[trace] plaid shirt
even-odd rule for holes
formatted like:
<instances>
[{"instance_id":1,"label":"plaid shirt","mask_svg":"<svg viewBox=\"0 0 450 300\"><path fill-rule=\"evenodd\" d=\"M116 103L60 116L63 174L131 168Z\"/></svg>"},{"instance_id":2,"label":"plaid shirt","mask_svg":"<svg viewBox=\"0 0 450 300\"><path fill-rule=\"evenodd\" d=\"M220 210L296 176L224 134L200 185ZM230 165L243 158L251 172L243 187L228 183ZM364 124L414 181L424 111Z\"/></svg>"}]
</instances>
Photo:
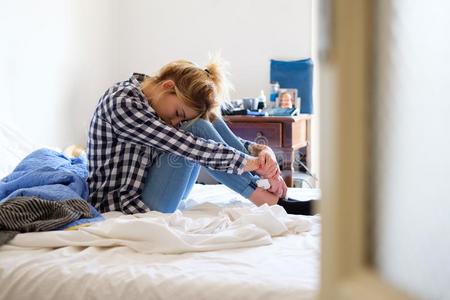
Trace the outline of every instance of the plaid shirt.
<instances>
[{"instance_id":1,"label":"plaid shirt","mask_svg":"<svg viewBox=\"0 0 450 300\"><path fill-rule=\"evenodd\" d=\"M197 137L192 134L168 125L161 119L157 115L140 89L140 84L146 75L134 73L129 80L117 83L106 91L97 104L95 111L90 124L87 148L89 164L89 173L88 182L90 203L101 212L114 211L121 211L125 213L137 213L150 211L140 197L142 192L147 169L155 160L161 151L173 153L212 169L241 174L245 166L246 156L233 148L223 144ZM251 142L244 141L247 148Z\"/></svg>"}]
</instances>

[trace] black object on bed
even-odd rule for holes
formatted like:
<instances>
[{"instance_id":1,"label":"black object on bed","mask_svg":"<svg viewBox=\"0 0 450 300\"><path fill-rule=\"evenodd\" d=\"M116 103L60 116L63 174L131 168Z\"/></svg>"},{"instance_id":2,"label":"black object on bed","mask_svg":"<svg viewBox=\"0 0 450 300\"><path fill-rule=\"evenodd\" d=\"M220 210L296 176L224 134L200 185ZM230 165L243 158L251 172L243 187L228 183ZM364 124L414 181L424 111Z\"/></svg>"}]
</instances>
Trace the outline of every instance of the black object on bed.
<instances>
[{"instance_id":1,"label":"black object on bed","mask_svg":"<svg viewBox=\"0 0 450 300\"><path fill-rule=\"evenodd\" d=\"M285 209L288 214L303 215L313 215L313 206L312 202L315 200L304 201L300 201L290 198L280 198L277 204L281 206Z\"/></svg>"},{"instance_id":2,"label":"black object on bed","mask_svg":"<svg viewBox=\"0 0 450 300\"><path fill-rule=\"evenodd\" d=\"M18 232L28 232L47 231L57 229L63 226L81 218L91 218L92 214L89 205L85 200L79 199L73 199L58 201L52 201L33 196L31 197L26 196L13 198L7 201L0 203L0 246L13 238Z\"/></svg>"}]
</instances>

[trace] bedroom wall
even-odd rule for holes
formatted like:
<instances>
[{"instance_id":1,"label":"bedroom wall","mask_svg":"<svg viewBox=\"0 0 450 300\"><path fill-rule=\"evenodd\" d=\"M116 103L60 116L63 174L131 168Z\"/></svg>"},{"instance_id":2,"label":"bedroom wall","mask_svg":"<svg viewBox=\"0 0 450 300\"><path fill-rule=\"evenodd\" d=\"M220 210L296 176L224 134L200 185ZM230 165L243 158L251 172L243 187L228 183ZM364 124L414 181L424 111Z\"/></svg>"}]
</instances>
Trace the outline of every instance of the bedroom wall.
<instances>
[{"instance_id":1,"label":"bedroom wall","mask_svg":"<svg viewBox=\"0 0 450 300\"><path fill-rule=\"evenodd\" d=\"M269 89L269 58L297 59L311 56L311 0L268 0L254 1L224 0L210 1L206 0L188 1L177 0L157 1L136 0L130 1L108 0L92 1L47 0L39 1L24 0L20 1L2 1L0 5L0 31L2 38L0 50L0 86L1 100L0 121L8 123L37 143L53 146L62 147L75 143L85 145L89 121L98 98L110 84L128 77L133 71L153 73L163 64L174 59L185 58L202 64L206 63L208 51L221 50L224 57L231 63L232 79L236 89L231 97L257 96L261 89Z\"/></svg>"},{"instance_id":2,"label":"bedroom wall","mask_svg":"<svg viewBox=\"0 0 450 300\"><path fill-rule=\"evenodd\" d=\"M0 1L0 8L0 120L19 131L34 143L56 147L64 147L73 143L84 143L89 117L102 90L106 89L113 79L114 61L114 48L111 48L112 36L111 24L113 20L113 12L108 0L93 1L85 0L72 1L68 0L45 0L41 1L24 0L20 1Z\"/></svg>"},{"instance_id":3,"label":"bedroom wall","mask_svg":"<svg viewBox=\"0 0 450 300\"><path fill-rule=\"evenodd\" d=\"M163 64L171 60L183 58L191 60L203 65L207 60L208 51L221 49L223 57L231 63L232 80L237 88L232 97L257 96L262 88L268 90L269 80L269 58L297 59L311 56L311 0L282 0L278 1L268 0L253 1L229 0L205 0L189 1L173 0L159 1L133 0L133 1L117 1L117 33L121 38L116 42L120 53L118 62L120 79L135 71L153 73Z\"/></svg>"}]
</instances>

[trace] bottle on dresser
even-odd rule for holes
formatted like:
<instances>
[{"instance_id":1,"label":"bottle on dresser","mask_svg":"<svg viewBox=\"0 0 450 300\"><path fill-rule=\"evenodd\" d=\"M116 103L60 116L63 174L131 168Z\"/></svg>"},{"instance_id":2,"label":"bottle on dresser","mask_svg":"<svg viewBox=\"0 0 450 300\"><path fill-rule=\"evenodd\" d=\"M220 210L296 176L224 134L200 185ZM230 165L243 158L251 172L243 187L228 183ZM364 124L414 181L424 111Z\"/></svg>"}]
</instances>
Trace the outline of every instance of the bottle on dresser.
<instances>
[{"instance_id":1,"label":"bottle on dresser","mask_svg":"<svg viewBox=\"0 0 450 300\"><path fill-rule=\"evenodd\" d=\"M269 97L269 101L268 108L275 108L276 106L276 100L278 96L278 91L279 93L280 86L278 82L271 82L270 87Z\"/></svg>"},{"instance_id":2,"label":"bottle on dresser","mask_svg":"<svg viewBox=\"0 0 450 300\"><path fill-rule=\"evenodd\" d=\"M266 97L263 90L261 90L260 95L258 97L258 111L260 111L267 107L266 98Z\"/></svg>"}]
</instances>

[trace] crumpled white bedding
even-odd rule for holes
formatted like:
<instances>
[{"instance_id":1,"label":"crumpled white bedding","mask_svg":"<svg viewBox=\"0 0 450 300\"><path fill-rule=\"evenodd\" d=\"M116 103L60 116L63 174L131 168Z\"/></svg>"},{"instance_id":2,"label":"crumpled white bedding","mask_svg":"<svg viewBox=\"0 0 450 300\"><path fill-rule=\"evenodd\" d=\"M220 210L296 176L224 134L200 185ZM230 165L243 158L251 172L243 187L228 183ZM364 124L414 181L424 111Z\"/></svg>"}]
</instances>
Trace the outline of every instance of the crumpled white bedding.
<instances>
[{"instance_id":1,"label":"crumpled white bedding","mask_svg":"<svg viewBox=\"0 0 450 300\"><path fill-rule=\"evenodd\" d=\"M319 242L320 228L319 217L288 216L280 206L254 208L247 200L222 186L196 186L191 194L191 199L183 204L186 210L171 214L153 213L125 216L115 213L106 214L107 221L74 231L19 234L10 244L0 248L0 299L119 299L123 298L186 299L312 299L316 293L319 283Z\"/></svg>"},{"instance_id":2,"label":"crumpled white bedding","mask_svg":"<svg viewBox=\"0 0 450 300\"><path fill-rule=\"evenodd\" d=\"M82 227L77 230L65 231L55 231L20 234L9 243L9 246L41 248L57 248L67 246L80 246L84 247L95 246L102 247L125 246L142 253L158 253L173 254L257 246L271 244L271 237L292 232L298 233L309 230L312 222L303 216L288 215L281 206L261 206L221 208L208 202L193 209L183 212L178 210L172 214L165 214L157 212L131 215L122 215L110 218L103 222L95 223L88 227ZM203 212L204 216L195 216L195 212Z\"/></svg>"}]
</instances>

